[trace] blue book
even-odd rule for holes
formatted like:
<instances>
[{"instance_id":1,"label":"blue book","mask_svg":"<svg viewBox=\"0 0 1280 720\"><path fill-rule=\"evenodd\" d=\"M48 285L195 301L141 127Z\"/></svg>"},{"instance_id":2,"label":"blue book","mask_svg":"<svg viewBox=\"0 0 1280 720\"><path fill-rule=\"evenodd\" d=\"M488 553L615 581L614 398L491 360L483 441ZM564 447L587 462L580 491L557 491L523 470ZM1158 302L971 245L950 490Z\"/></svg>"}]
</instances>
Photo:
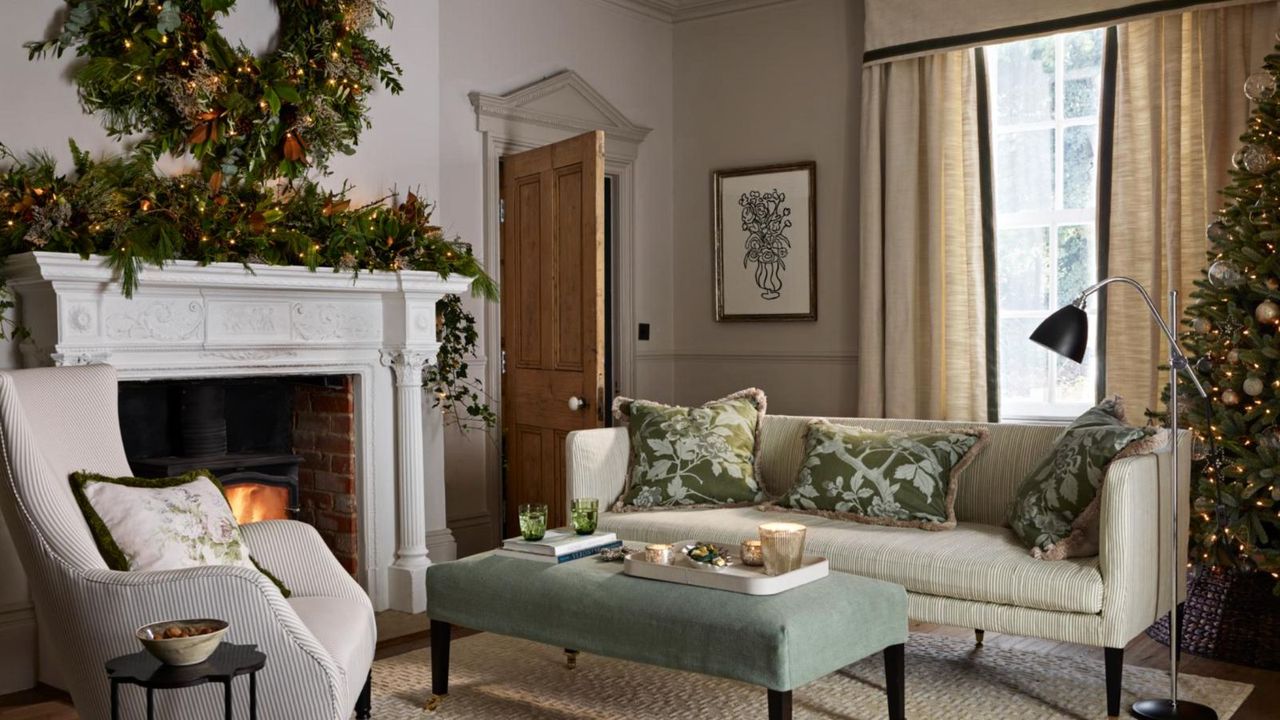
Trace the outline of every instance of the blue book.
<instances>
[{"instance_id":1,"label":"blue book","mask_svg":"<svg viewBox=\"0 0 1280 720\"><path fill-rule=\"evenodd\" d=\"M528 553L503 549L494 550L495 555L552 564L559 564L593 556L605 549L622 547L621 540L557 556Z\"/></svg>"}]
</instances>

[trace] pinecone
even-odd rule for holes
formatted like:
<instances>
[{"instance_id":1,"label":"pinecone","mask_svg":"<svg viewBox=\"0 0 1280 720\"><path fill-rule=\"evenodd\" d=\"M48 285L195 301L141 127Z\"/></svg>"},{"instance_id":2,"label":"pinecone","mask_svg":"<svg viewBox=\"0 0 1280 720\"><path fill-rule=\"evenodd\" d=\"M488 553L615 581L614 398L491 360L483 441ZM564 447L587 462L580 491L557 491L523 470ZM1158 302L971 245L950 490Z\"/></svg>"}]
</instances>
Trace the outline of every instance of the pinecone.
<instances>
[{"instance_id":1,"label":"pinecone","mask_svg":"<svg viewBox=\"0 0 1280 720\"><path fill-rule=\"evenodd\" d=\"M351 52L351 56L354 63L363 71L368 71L369 65L368 61L364 55L360 48L353 48Z\"/></svg>"}]
</instances>

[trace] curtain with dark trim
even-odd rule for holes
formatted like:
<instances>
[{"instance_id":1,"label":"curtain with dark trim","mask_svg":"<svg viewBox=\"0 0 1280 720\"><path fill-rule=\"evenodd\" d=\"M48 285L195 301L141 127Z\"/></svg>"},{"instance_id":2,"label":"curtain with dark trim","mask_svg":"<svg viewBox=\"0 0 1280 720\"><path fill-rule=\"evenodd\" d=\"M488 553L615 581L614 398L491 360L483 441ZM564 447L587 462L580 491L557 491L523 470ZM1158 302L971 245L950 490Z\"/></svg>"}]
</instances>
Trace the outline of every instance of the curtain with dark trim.
<instances>
[{"instance_id":1,"label":"curtain with dark trim","mask_svg":"<svg viewBox=\"0 0 1280 720\"><path fill-rule=\"evenodd\" d=\"M861 187L859 414L863 416L982 421L988 418L985 282L976 70L974 52L965 50L870 66L863 70Z\"/></svg>"}]
</instances>

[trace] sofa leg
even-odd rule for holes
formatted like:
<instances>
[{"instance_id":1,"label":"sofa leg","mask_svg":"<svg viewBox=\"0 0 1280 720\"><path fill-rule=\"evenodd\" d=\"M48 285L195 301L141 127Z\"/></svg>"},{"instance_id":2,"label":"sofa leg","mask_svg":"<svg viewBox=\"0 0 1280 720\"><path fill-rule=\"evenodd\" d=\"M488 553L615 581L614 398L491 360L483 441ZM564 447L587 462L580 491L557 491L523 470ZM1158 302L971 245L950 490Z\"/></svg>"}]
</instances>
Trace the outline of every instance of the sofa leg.
<instances>
[{"instance_id":1,"label":"sofa leg","mask_svg":"<svg viewBox=\"0 0 1280 720\"><path fill-rule=\"evenodd\" d=\"M1124 648L1104 648L1105 660L1107 711L1109 717L1118 717L1120 713L1120 702L1122 682Z\"/></svg>"},{"instance_id":2,"label":"sofa leg","mask_svg":"<svg viewBox=\"0 0 1280 720\"><path fill-rule=\"evenodd\" d=\"M355 708L356 718L359 720L367 720L371 718L372 692L372 671L370 671L365 684L357 700Z\"/></svg>"},{"instance_id":3,"label":"sofa leg","mask_svg":"<svg viewBox=\"0 0 1280 720\"><path fill-rule=\"evenodd\" d=\"M432 619L430 622L431 676L432 695L426 706L427 711L435 711L440 705L448 691L449 654L452 631L452 624Z\"/></svg>"},{"instance_id":4,"label":"sofa leg","mask_svg":"<svg viewBox=\"0 0 1280 720\"><path fill-rule=\"evenodd\" d=\"M975 647L982 647L984 643L985 631L982 629L974 629L975 641Z\"/></svg>"}]
</instances>

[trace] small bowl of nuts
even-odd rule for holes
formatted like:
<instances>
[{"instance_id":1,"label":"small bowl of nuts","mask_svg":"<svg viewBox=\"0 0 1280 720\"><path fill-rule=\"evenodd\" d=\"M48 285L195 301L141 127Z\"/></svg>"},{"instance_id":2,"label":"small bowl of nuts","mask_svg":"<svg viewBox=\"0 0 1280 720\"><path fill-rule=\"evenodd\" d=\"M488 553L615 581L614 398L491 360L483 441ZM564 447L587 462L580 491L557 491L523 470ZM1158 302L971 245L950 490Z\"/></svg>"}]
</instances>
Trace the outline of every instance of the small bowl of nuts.
<instances>
[{"instance_id":1,"label":"small bowl of nuts","mask_svg":"<svg viewBox=\"0 0 1280 720\"><path fill-rule=\"evenodd\" d=\"M194 619L151 623L138 628L135 634L146 650L163 663L175 666L198 665L208 659L218 647L229 625L226 621L215 619Z\"/></svg>"}]
</instances>

